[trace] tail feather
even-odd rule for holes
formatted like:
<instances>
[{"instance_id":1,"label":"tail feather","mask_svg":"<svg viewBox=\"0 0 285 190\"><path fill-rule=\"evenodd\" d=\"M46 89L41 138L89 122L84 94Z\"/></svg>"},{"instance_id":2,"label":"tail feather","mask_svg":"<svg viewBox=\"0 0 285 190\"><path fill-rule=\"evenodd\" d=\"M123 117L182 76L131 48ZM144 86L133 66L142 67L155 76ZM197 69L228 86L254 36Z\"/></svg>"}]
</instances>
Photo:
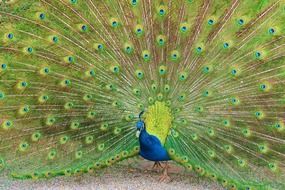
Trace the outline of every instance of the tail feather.
<instances>
[{"instance_id":1,"label":"tail feather","mask_svg":"<svg viewBox=\"0 0 285 190\"><path fill-rule=\"evenodd\" d=\"M203 0L199 1L181 0L173 1L159 0L105 1L53 0L21 1L0 1L0 141L0 170L4 170L16 178L34 178L73 174L92 171L112 164L126 158L136 156L139 151L138 140L135 135L137 115L143 111L148 112L141 119L152 122L152 127L160 128L151 130L164 140L165 131L159 131L163 122L168 123L170 130L165 142L165 147L173 160L198 174L220 182L229 189L263 189L284 187L285 126L284 115L284 84L285 80L283 22L285 15L283 1L215 1ZM148 107L158 102L163 102L163 106L149 111ZM159 114L161 110L166 110L167 116Z\"/></svg>"}]
</instances>

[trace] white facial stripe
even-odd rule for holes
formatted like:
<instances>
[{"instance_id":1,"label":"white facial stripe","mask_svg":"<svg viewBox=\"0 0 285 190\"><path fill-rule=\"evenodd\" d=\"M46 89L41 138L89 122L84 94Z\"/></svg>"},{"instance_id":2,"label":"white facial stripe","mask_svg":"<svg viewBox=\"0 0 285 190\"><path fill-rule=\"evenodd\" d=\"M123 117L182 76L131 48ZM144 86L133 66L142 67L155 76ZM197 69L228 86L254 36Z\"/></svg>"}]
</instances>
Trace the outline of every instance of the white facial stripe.
<instances>
[{"instance_id":1,"label":"white facial stripe","mask_svg":"<svg viewBox=\"0 0 285 190\"><path fill-rule=\"evenodd\" d=\"M139 138L139 137L141 130L138 130L136 133L136 137Z\"/></svg>"}]
</instances>

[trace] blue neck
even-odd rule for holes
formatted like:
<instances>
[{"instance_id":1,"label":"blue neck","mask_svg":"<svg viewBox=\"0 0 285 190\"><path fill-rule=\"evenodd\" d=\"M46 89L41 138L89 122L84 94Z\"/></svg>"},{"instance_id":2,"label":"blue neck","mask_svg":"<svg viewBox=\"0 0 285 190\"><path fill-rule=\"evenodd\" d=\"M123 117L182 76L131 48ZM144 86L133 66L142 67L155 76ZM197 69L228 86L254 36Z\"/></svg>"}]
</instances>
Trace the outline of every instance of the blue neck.
<instances>
[{"instance_id":1,"label":"blue neck","mask_svg":"<svg viewBox=\"0 0 285 190\"><path fill-rule=\"evenodd\" d=\"M143 128L140 133L139 138L140 145L141 144L143 144L145 137L146 139L149 135L146 130L147 129Z\"/></svg>"},{"instance_id":2,"label":"blue neck","mask_svg":"<svg viewBox=\"0 0 285 190\"><path fill-rule=\"evenodd\" d=\"M170 160L170 158L166 150L157 137L148 133L145 128L141 130L139 137L140 150L139 154L144 158L148 160L155 161L165 161Z\"/></svg>"}]
</instances>

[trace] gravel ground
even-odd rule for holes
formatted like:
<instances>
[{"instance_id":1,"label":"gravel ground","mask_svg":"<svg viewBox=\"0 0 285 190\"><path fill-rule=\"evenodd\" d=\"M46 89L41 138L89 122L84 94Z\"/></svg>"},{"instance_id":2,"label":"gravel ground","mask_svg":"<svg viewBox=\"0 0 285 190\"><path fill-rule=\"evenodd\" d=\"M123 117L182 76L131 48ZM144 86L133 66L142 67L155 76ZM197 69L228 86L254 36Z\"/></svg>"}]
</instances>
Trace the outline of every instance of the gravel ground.
<instances>
[{"instance_id":1,"label":"gravel ground","mask_svg":"<svg viewBox=\"0 0 285 190\"><path fill-rule=\"evenodd\" d=\"M152 164L154 163L140 160L134 161L126 161L109 168L103 169L95 173L84 174L77 176L69 177L63 176L50 179L30 180L21 180L7 179L7 177L0 177L0 189L7 190L85 190L146 190L196 190L224 190L221 186L204 178L198 177L192 173L185 172L184 169L173 164L171 164L169 174L171 178L171 182L158 182L158 179L161 174L161 172L151 170Z\"/></svg>"}]
</instances>

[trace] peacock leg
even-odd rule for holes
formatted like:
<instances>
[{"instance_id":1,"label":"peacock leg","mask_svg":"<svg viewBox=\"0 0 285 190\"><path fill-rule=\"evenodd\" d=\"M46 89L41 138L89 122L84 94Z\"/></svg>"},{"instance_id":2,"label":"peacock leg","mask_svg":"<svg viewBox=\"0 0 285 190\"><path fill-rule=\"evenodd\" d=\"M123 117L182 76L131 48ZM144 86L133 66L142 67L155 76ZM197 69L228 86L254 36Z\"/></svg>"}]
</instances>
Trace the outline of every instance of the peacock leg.
<instances>
[{"instance_id":1,"label":"peacock leg","mask_svg":"<svg viewBox=\"0 0 285 190\"><path fill-rule=\"evenodd\" d=\"M160 162L158 161L156 161L153 166L152 168L153 170L163 168Z\"/></svg>"},{"instance_id":2,"label":"peacock leg","mask_svg":"<svg viewBox=\"0 0 285 190\"><path fill-rule=\"evenodd\" d=\"M163 168L160 162L154 162L153 167L152 165L151 169L149 169L147 170L152 171L159 172L161 168Z\"/></svg>"},{"instance_id":3,"label":"peacock leg","mask_svg":"<svg viewBox=\"0 0 285 190\"><path fill-rule=\"evenodd\" d=\"M158 162L158 166L159 168L163 168L163 167L160 162Z\"/></svg>"},{"instance_id":4,"label":"peacock leg","mask_svg":"<svg viewBox=\"0 0 285 190\"><path fill-rule=\"evenodd\" d=\"M168 162L166 162L164 168L163 169L163 173L159 178L159 182L167 182L171 181L171 179L168 174L168 170L169 166L168 167Z\"/></svg>"}]
</instances>

